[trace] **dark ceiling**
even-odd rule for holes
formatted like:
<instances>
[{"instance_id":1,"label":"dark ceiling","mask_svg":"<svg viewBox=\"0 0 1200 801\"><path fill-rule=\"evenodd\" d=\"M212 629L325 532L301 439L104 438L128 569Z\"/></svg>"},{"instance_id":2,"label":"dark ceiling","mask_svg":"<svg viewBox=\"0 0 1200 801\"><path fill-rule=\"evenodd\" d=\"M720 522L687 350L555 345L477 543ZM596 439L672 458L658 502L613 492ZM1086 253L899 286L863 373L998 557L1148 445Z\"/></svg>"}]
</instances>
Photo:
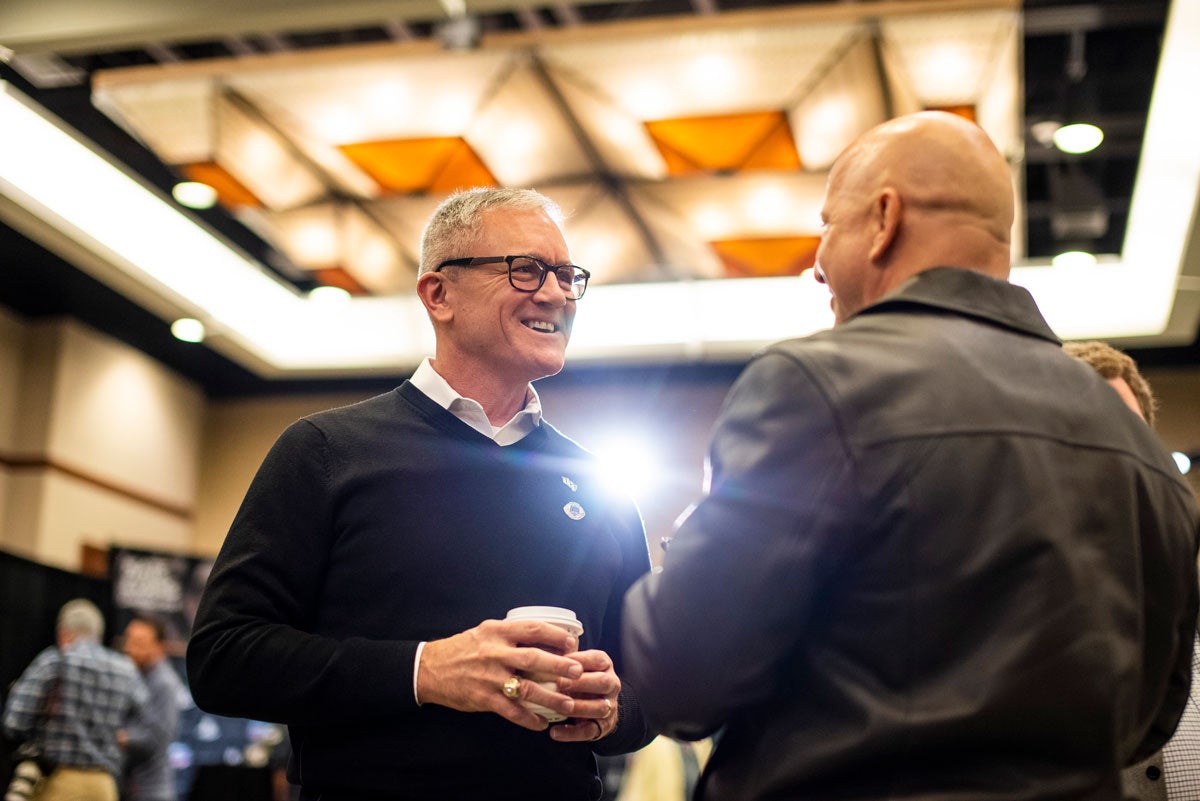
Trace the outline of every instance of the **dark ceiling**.
<instances>
[{"instance_id":1,"label":"dark ceiling","mask_svg":"<svg viewBox=\"0 0 1200 801\"><path fill-rule=\"evenodd\" d=\"M1024 3L1025 183L1027 206L1027 248L1029 257L1049 257L1070 243L1102 252L1120 252L1169 0L1028 0ZM29 318L70 315L143 351L199 384L211 398L321 390L364 391L393 385L401 376L330 380L264 380L207 347L175 341L162 320L0 222L0 303ZM414 20L385 26L224 38L218 41L155 43L115 51L62 55L58 65L76 73L75 83L52 88L37 72L0 63L0 79L9 80L156 185L167 191L178 177L91 105L88 78L94 71L132 65L313 48L440 35L436 22ZM485 32L600 22L639 17L705 13L799 3L735 2L728 0L635 0L488 14L479 19ZM1107 132L1103 145L1091 154L1068 157L1038 140L1036 122L1059 119L1072 112L1088 115ZM285 278L291 275L277 253L222 211L195 213L267 265L277 264ZM1192 366L1200 364L1200 348L1194 341L1190 346L1129 351L1144 366ZM1060 193L1081 175L1099 187L1099 193L1064 204Z\"/></svg>"}]
</instances>

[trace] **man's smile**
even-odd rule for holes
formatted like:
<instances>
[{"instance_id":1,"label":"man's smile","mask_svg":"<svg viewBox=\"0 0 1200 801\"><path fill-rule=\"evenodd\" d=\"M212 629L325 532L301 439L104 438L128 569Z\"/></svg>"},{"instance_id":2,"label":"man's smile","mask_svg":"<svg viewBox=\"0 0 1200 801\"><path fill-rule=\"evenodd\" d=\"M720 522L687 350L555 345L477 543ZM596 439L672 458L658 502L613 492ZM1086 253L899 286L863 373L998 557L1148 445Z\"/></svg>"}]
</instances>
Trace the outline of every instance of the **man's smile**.
<instances>
[{"instance_id":1,"label":"man's smile","mask_svg":"<svg viewBox=\"0 0 1200 801\"><path fill-rule=\"evenodd\" d=\"M546 333L555 333L560 330L560 326L553 322L541 320L522 320L522 325L535 331Z\"/></svg>"}]
</instances>

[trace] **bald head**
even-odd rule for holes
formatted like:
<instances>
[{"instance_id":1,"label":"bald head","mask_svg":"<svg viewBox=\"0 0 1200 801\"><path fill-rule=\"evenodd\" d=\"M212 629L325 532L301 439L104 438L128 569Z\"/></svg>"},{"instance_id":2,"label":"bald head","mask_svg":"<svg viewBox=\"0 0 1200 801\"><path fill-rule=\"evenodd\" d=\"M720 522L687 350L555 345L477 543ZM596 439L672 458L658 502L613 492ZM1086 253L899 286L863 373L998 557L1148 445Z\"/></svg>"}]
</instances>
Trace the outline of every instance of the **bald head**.
<instances>
[{"instance_id":1,"label":"bald head","mask_svg":"<svg viewBox=\"0 0 1200 801\"><path fill-rule=\"evenodd\" d=\"M1010 267L1010 242L1014 211L1014 195L1010 167L983 130L969 121L943 112L922 112L893 119L864 134L840 155L830 173L823 215L827 230L818 253L818 278L831 286L836 320L843 321L917 273L933 267L946 266L973 270L1007 280Z\"/></svg>"},{"instance_id":2,"label":"bald head","mask_svg":"<svg viewBox=\"0 0 1200 801\"><path fill-rule=\"evenodd\" d=\"M922 112L890 120L867 133L849 152L852 162L850 169L858 168L877 188L894 187L906 205L916 212L940 215L965 226L976 227L1007 248L1014 216L1014 198L1011 174L1008 164L982 129L961 117L942 112Z\"/></svg>"}]
</instances>

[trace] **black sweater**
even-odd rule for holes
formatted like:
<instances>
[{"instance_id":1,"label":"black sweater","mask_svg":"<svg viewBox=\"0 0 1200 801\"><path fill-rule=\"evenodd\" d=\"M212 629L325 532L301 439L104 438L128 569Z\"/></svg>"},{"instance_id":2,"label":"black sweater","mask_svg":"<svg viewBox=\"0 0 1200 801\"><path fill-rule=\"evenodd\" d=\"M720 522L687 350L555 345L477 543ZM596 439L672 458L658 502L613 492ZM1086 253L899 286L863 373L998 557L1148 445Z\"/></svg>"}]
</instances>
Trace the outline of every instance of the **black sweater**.
<instances>
[{"instance_id":1,"label":"black sweater","mask_svg":"<svg viewBox=\"0 0 1200 801\"><path fill-rule=\"evenodd\" d=\"M417 643L453 635L522 605L553 605L574 609L584 626L580 649L601 648L613 657L620 675L619 632L623 593L650 566L644 531L637 509L627 500L605 495L593 477L594 460L583 449L544 422L521 442L504 448L470 428L407 382L391 393L301 419L282 433L257 473L226 538L201 602L187 654L189 679L198 706L213 713L288 723L294 750L291 778L325 798L452 799L589 799L600 794L591 744L562 744L489 713L465 713L413 701L413 667ZM624 688L619 729L595 747L596 752L614 753L639 747L650 737L629 687ZM584 509L582 519L572 519L563 508L574 502Z\"/></svg>"}]
</instances>

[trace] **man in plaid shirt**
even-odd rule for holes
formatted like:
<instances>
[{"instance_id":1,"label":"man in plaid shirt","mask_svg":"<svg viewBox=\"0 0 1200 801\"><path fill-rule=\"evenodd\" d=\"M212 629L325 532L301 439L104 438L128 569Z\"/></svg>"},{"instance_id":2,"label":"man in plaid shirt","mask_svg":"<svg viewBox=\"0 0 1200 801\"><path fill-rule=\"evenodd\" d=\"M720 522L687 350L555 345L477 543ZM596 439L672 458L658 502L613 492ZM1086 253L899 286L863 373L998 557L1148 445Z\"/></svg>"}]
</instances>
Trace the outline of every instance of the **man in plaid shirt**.
<instances>
[{"instance_id":1,"label":"man in plaid shirt","mask_svg":"<svg viewBox=\"0 0 1200 801\"><path fill-rule=\"evenodd\" d=\"M122 754L117 742L117 731L142 714L149 693L134 665L128 658L99 644L105 624L98 607L83 598L67 602L59 612L57 631L58 646L42 650L13 686L4 714L3 723L6 734L18 740L36 743L47 761L55 766L45 781L38 801L55 801L68 798L95 801L116 801L118 794L116 780L122 769Z\"/></svg>"}]
</instances>

